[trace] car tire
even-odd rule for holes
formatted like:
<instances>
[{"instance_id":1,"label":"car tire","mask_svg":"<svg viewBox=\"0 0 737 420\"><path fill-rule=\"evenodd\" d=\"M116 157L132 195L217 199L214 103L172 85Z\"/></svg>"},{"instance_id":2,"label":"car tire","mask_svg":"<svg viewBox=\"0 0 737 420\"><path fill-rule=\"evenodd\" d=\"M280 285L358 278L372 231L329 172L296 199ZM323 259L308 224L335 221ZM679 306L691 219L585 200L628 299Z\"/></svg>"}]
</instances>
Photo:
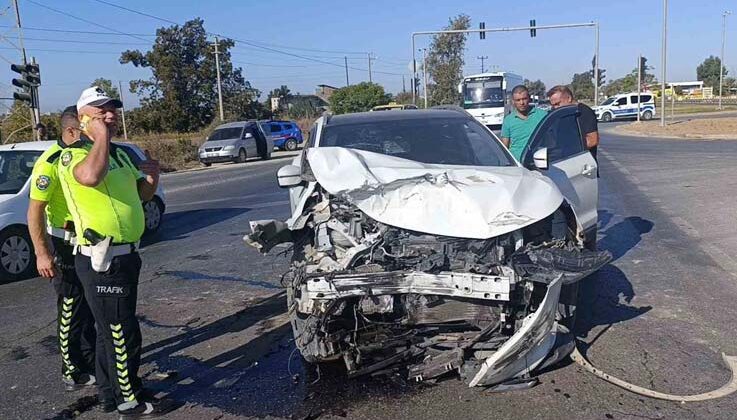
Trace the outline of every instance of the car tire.
<instances>
[{"instance_id":1,"label":"car tire","mask_svg":"<svg viewBox=\"0 0 737 420\"><path fill-rule=\"evenodd\" d=\"M148 201L143 204L145 220L145 233L149 234L158 231L163 221L164 209L164 205L158 197L154 197L152 200Z\"/></svg>"},{"instance_id":2,"label":"car tire","mask_svg":"<svg viewBox=\"0 0 737 420\"><path fill-rule=\"evenodd\" d=\"M238 152L238 156L234 159L234 163L245 163L247 159L247 154L245 149L241 148Z\"/></svg>"},{"instance_id":3,"label":"car tire","mask_svg":"<svg viewBox=\"0 0 737 420\"><path fill-rule=\"evenodd\" d=\"M29 234L26 228L19 226L12 226L0 232L0 283L7 281L15 281L32 277L35 272L35 256Z\"/></svg>"},{"instance_id":4,"label":"car tire","mask_svg":"<svg viewBox=\"0 0 737 420\"><path fill-rule=\"evenodd\" d=\"M209 167L213 164L209 162L201 162L203 166L204 165L205 167Z\"/></svg>"},{"instance_id":5,"label":"car tire","mask_svg":"<svg viewBox=\"0 0 737 420\"><path fill-rule=\"evenodd\" d=\"M606 123L611 122L613 119L613 117L611 113L607 112L602 115L602 121Z\"/></svg>"},{"instance_id":6,"label":"car tire","mask_svg":"<svg viewBox=\"0 0 737 420\"><path fill-rule=\"evenodd\" d=\"M648 111L643 112L642 117L643 120L647 121L651 120L653 116L652 112L648 110Z\"/></svg>"},{"instance_id":7,"label":"car tire","mask_svg":"<svg viewBox=\"0 0 737 420\"><path fill-rule=\"evenodd\" d=\"M295 139L291 138L287 140L284 145L284 149L287 151L293 151L297 149L297 142Z\"/></svg>"}]
</instances>

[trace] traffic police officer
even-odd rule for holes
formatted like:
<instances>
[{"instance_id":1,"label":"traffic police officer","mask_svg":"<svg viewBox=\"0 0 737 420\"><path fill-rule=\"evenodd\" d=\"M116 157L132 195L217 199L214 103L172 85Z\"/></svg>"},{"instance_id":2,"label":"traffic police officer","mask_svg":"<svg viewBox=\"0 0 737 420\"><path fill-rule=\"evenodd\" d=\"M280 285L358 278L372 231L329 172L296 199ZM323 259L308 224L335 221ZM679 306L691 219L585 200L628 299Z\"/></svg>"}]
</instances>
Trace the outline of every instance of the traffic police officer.
<instances>
[{"instance_id":1,"label":"traffic police officer","mask_svg":"<svg viewBox=\"0 0 737 420\"><path fill-rule=\"evenodd\" d=\"M91 87L83 91L77 103L83 137L62 152L57 164L64 194L74 221L78 244L75 262L77 272L97 325L97 346L96 371L102 400L109 406L113 400L122 418L154 417L170 410L170 404L154 398L143 391L138 372L141 348L141 331L135 314L141 260L138 253L139 241L144 230L144 215L141 202L152 199L159 180L159 163L150 159L140 163L137 169L123 150L110 142L117 129L116 109L123 106L119 100L110 98L98 87Z\"/></svg>"},{"instance_id":2,"label":"traffic police officer","mask_svg":"<svg viewBox=\"0 0 737 420\"><path fill-rule=\"evenodd\" d=\"M79 137L76 107L72 106L64 110L61 117L62 139L47 149L38 159L33 167L28 218L29 230L36 254L37 269L40 275L52 280L57 296L57 334L62 361L62 380L69 391L95 384L95 331L93 317L84 295L83 289L75 270L70 224L72 219L69 213L59 181L56 164L63 150Z\"/></svg>"}]
</instances>

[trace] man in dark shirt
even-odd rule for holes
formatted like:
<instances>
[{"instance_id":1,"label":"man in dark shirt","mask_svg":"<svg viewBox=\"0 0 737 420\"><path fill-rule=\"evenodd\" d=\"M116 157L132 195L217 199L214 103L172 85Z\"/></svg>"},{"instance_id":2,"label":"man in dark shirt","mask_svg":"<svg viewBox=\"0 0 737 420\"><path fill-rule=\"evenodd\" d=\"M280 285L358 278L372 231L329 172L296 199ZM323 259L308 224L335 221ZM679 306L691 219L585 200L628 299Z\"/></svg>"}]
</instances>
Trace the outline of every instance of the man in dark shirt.
<instances>
[{"instance_id":1,"label":"man in dark shirt","mask_svg":"<svg viewBox=\"0 0 737 420\"><path fill-rule=\"evenodd\" d=\"M579 122L582 136L588 150L597 162L597 149L599 142L598 124L595 112L591 108L584 104L577 102L572 92L567 86L561 85L557 85L548 91L547 95L550 101L552 110L562 106L573 105L577 105L580 112Z\"/></svg>"}]
</instances>

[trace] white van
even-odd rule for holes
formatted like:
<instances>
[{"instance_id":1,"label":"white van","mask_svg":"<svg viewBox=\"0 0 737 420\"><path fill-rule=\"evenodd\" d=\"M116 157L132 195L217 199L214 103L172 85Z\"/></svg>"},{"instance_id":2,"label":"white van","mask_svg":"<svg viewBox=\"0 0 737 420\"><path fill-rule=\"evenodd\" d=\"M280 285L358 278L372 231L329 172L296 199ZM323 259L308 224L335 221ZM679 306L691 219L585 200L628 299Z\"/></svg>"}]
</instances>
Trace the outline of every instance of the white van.
<instances>
[{"instance_id":1,"label":"white van","mask_svg":"<svg viewBox=\"0 0 737 420\"><path fill-rule=\"evenodd\" d=\"M632 93L620 94L608 98L598 106L593 108L599 121L608 122L617 119L637 118L638 104L638 99L637 92ZM654 95L650 92L642 92L640 95L640 116L642 120L649 120L655 117L656 113Z\"/></svg>"}]
</instances>

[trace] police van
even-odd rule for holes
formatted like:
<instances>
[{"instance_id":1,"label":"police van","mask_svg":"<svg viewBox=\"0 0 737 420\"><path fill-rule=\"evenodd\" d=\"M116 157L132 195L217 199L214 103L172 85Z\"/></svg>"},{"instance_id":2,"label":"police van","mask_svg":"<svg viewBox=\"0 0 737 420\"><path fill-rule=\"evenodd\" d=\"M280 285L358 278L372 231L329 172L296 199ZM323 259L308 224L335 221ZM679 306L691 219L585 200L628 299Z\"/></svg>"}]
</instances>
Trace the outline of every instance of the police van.
<instances>
[{"instance_id":1,"label":"police van","mask_svg":"<svg viewBox=\"0 0 737 420\"><path fill-rule=\"evenodd\" d=\"M599 121L607 122L619 119L637 118L638 108L638 98L637 91L633 93L620 94L608 98L598 106L593 108ZM655 102L654 95L650 92L642 92L639 98L640 114L641 120L649 120L656 116Z\"/></svg>"}]
</instances>

